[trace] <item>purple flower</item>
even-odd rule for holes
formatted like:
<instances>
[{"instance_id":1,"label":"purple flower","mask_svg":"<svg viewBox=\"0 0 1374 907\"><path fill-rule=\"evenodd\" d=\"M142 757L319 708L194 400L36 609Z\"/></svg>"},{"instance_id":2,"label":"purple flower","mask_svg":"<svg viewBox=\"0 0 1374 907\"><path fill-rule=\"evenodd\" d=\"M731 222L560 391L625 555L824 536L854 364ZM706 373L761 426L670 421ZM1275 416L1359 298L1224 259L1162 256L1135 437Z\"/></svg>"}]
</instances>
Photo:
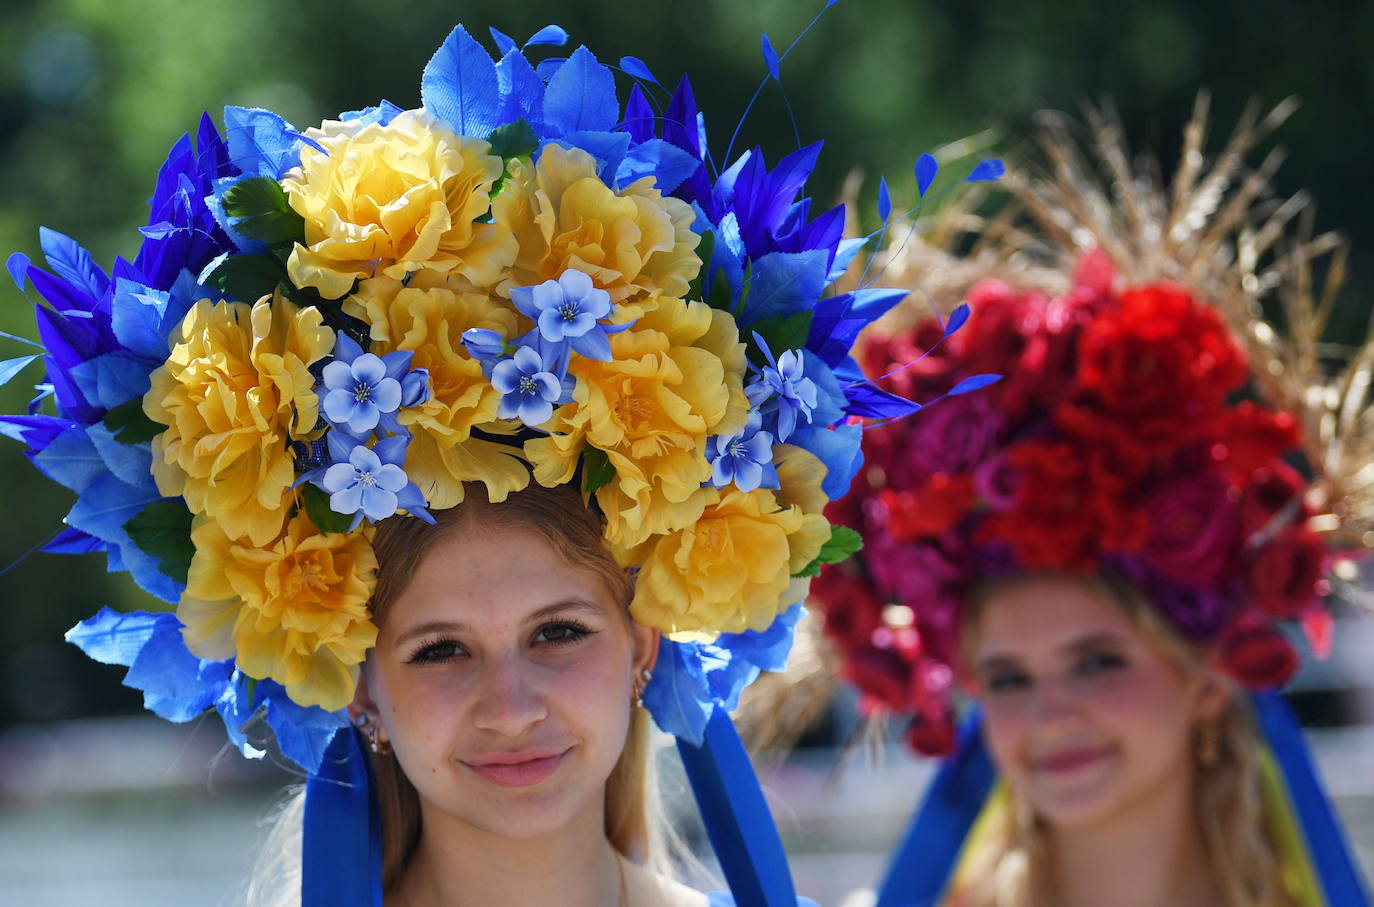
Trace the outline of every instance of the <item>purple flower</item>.
<instances>
[{"instance_id":1,"label":"purple flower","mask_svg":"<svg viewBox=\"0 0 1374 907\"><path fill-rule=\"evenodd\" d=\"M551 418L554 405L558 404L564 395L564 386L560 377L550 372L538 352L529 347L520 347L512 358L497 363L492 369L491 384L503 394L498 409L498 416L503 419L518 418L528 426L535 427L542 425Z\"/></svg>"},{"instance_id":2,"label":"purple flower","mask_svg":"<svg viewBox=\"0 0 1374 907\"><path fill-rule=\"evenodd\" d=\"M399 507L399 493L410 483L404 471L398 464L383 461L375 451L357 443L349 454L347 462L335 463L325 471L321 484L330 495L330 508L339 513L355 515L354 527L365 517L375 522L393 515Z\"/></svg>"},{"instance_id":3,"label":"purple flower","mask_svg":"<svg viewBox=\"0 0 1374 907\"><path fill-rule=\"evenodd\" d=\"M777 440L784 443L795 429L799 414L807 423L811 422L811 412L817 405L817 389L815 383L804 375L804 360L800 351L788 350L775 359L763 338L755 332L754 337L770 365L756 370L759 376L745 388L750 405L764 412L777 412Z\"/></svg>"},{"instance_id":4,"label":"purple flower","mask_svg":"<svg viewBox=\"0 0 1374 907\"><path fill-rule=\"evenodd\" d=\"M1214 589L1223 578L1233 574L1241 543L1241 530L1238 507L1230 498L1226 476L1215 470L1194 470L1167 480L1152 488L1145 501L1151 528L1141 554L1150 566L1169 579L1192 586Z\"/></svg>"},{"instance_id":5,"label":"purple flower","mask_svg":"<svg viewBox=\"0 0 1374 907\"><path fill-rule=\"evenodd\" d=\"M555 280L548 280L536 286L515 288L511 292L512 301L521 313L536 321L539 337L548 344L559 345L566 344L585 357L601 361L610 361L612 356L608 335L626 329L630 324L606 325L598 322L612 313L612 304L608 292L595 287L589 275L575 269L567 269Z\"/></svg>"},{"instance_id":6,"label":"purple flower","mask_svg":"<svg viewBox=\"0 0 1374 907\"><path fill-rule=\"evenodd\" d=\"M322 409L327 422L357 438L365 438L380 425L394 432L400 431L393 416L400 407L417 405L428 398L428 372L422 369L408 370L413 354L409 351L397 351L381 357L366 352L347 334L340 332L337 336L333 360L323 368Z\"/></svg>"},{"instance_id":7,"label":"purple flower","mask_svg":"<svg viewBox=\"0 0 1374 907\"><path fill-rule=\"evenodd\" d=\"M721 488L732 482L742 491L749 492L763 486L771 488L779 488L779 480L772 459L772 435L762 429L762 415L754 410L749 415L745 428L738 434L730 436L710 436L706 444L706 457L712 466L712 484Z\"/></svg>"},{"instance_id":8,"label":"purple flower","mask_svg":"<svg viewBox=\"0 0 1374 907\"><path fill-rule=\"evenodd\" d=\"M917 433L921 440L910 447L910 465L922 475L944 472L954 474L966 473L975 469L995 446L1004 418L992 402L988 394L974 393L945 399L922 410Z\"/></svg>"}]
</instances>

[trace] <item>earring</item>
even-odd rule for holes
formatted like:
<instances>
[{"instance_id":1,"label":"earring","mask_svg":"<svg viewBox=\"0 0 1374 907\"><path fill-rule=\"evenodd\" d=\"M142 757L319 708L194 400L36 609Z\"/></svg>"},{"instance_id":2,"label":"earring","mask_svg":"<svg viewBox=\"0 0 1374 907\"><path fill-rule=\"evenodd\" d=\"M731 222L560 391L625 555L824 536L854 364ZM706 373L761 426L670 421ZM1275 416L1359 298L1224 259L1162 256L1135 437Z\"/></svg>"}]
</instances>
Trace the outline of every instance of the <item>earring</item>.
<instances>
[{"instance_id":1,"label":"earring","mask_svg":"<svg viewBox=\"0 0 1374 907\"><path fill-rule=\"evenodd\" d=\"M369 716L363 711L353 717L352 722L354 726L365 733L368 738L371 752L378 755L388 755L391 751L390 742L380 736L378 724L370 720Z\"/></svg>"},{"instance_id":2,"label":"earring","mask_svg":"<svg viewBox=\"0 0 1374 907\"><path fill-rule=\"evenodd\" d=\"M643 707L643 701L642 696L644 691L652 677L652 673L649 669L646 668L639 670L638 677L632 679L632 708L638 709Z\"/></svg>"},{"instance_id":3,"label":"earring","mask_svg":"<svg viewBox=\"0 0 1374 907\"><path fill-rule=\"evenodd\" d=\"M1216 722L1207 722L1199 727L1198 760L1200 767L1210 770L1214 768L1220 763L1220 730Z\"/></svg>"}]
</instances>

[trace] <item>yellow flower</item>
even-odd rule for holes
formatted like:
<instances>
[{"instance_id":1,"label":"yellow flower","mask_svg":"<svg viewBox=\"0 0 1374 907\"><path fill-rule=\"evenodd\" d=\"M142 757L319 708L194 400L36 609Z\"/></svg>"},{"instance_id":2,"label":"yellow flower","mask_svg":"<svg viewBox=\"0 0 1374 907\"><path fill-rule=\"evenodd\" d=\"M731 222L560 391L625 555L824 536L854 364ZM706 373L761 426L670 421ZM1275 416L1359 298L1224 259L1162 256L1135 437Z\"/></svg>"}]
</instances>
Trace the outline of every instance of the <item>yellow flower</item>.
<instances>
[{"instance_id":1,"label":"yellow flower","mask_svg":"<svg viewBox=\"0 0 1374 907\"><path fill-rule=\"evenodd\" d=\"M775 444L773 450L774 462L781 488L774 493L781 506L798 506L804 513L820 515L829 501L822 488L828 470L823 461L802 447L786 444Z\"/></svg>"},{"instance_id":2,"label":"yellow flower","mask_svg":"<svg viewBox=\"0 0 1374 907\"><path fill-rule=\"evenodd\" d=\"M305 134L325 150L303 145L300 164L281 181L293 209L305 218L305 247L297 243L288 262L288 274L298 287L316 287L325 298L336 299L348 293L356 279L380 274L399 279L420 268L458 273L479 286L492 285L515 257L515 241L509 230L499 225L473 223L489 211L489 192L504 170L501 158L489 154L488 142L454 134L422 109L402 113L386 125L330 122Z\"/></svg>"},{"instance_id":3,"label":"yellow flower","mask_svg":"<svg viewBox=\"0 0 1374 907\"><path fill-rule=\"evenodd\" d=\"M153 420L169 427L153 440L152 472L160 492L167 497L184 496L190 509L223 522L226 532L263 545L278 535L293 499L288 492L296 474L288 442L314 437L318 412L318 400L309 366L330 353L334 336L315 308L299 309L285 298L265 298L254 304L200 300L187 314L176 331L168 361L151 375L151 387L144 398L144 411Z\"/></svg>"},{"instance_id":4,"label":"yellow flower","mask_svg":"<svg viewBox=\"0 0 1374 907\"><path fill-rule=\"evenodd\" d=\"M401 411L399 420L412 434L404 468L433 508L446 509L463 501L463 482L480 481L486 485L490 500L499 501L528 484L529 472L516 446L472 436L474 428L494 435L509 434L512 427L498 420L497 411L501 395L486 378L478 361L470 357L460 338L470 328L492 329L511 339L529 326L509 305L464 285L462 280L423 271L405 284L386 276L367 280L342 304L345 312L369 324L373 352L379 355L399 350L413 350L412 367L428 369L433 392L424 404Z\"/></svg>"},{"instance_id":5,"label":"yellow flower","mask_svg":"<svg viewBox=\"0 0 1374 907\"><path fill-rule=\"evenodd\" d=\"M682 297L701 266L695 252L699 237L690 230L695 216L690 206L653 188L653 178L642 179L616 193L598 178L594 159L585 151L548 144L535 167L512 161L508 183L492 202L493 221L515 232L519 251L509 278L500 285L504 293L512 287L533 285L558 277L569 267L584 272L617 303L633 301L653 293Z\"/></svg>"},{"instance_id":6,"label":"yellow flower","mask_svg":"<svg viewBox=\"0 0 1374 907\"><path fill-rule=\"evenodd\" d=\"M195 553L177 616L184 623L183 638L193 654L212 661L234 657L240 670L257 679L270 678L282 684L293 702L338 711L352 699L364 653L375 643L377 631L366 608L374 587L377 564L371 544L373 529L367 525L352 533L321 533L302 511L288 521L280 537L261 547L226 534L221 521L198 516L191 532Z\"/></svg>"},{"instance_id":7,"label":"yellow flower","mask_svg":"<svg viewBox=\"0 0 1374 907\"><path fill-rule=\"evenodd\" d=\"M705 442L709 435L735 433L745 424L748 404L742 390L745 367L744 351L731 316L700 303L667 297L625 310L640 316L632 328L611 336L613 359L607 363L574 356L569 370L577 379L573 402L557 409L547 427L553 434L526 442L525 451L541 484L552 487L570 481L584 447L589 444L605 452L616 472L612 482L597 492L597 501L607 518L607 538L622 547L636 546L651 534L682 528L700 516L702 503L695 493L711 475L705 456Z\"/></svg>"},{"instance_id":8,"label":"yellow flower","mask_svg":"<svg viewBox=\"0 0 1374 907\"><path fill-rule=\"evenodd\" d=\"M701 518L684 529L652 537L635 549L611 548L622 565L640 565L631 612L636 622L669 633L698 632L737 632L766 629L781 612L805 598L810 580L791 576L815 559L830 533L828 522L820 515L803 513L799 507L779 507L774 493L764 488L745 493L732 486L722 489L707 486L695 492L701 503Z\"/></svg>"}]
</instances>

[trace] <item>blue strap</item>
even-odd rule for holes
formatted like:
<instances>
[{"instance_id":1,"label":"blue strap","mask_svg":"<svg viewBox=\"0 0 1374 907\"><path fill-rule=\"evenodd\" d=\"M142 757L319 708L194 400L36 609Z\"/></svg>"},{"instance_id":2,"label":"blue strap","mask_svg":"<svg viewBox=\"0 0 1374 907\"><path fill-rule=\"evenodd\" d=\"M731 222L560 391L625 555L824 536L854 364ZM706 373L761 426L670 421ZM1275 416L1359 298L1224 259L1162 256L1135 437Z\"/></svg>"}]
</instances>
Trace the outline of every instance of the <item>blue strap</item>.
<instances>
[{"instance_id":1,"label":"blue strap","mask_svg":"<svg viewBox=\"0 0 1374 907\"><path fill-rule=\"evenodd\" d=\"M307 779L303 832L301 907L382 907L381 838L370 763L362 747L362 737L353 727L339 729L326 749L320 769Z\"/></svg>"},{"instance_id":2,"label":"blue strap","mask_svg":"<svg viewBox=\"0 0 1374 907\"><path fill-rule=\"evenodd\" d=\"M980 731L981 711L975 708L968 716L959 730L955 755L941 764L901 844L895 853L879 891L875 907L935 907L949 882L965 841L994 784L995 770L983 744Z\"/></svg>"},{"instance_id":3,"label":"blue strap","mask_svg":"<svg viewBox=\"0 0 1374 907\"><path fill-rule=\"evenodd\" d=\"M1287 702L1277 693L1260 693L1253 697L1259 723L1277 762L1305 837L1314 868L1329 904L1342 907L1369 907L1371 901L1350 855L1350 849L1314 767L1301 730Z\"/></svg>"},{"instance_id":4,"label":"blue strap","mask_svg":"<svg viewBox=\"0 0 1374 907\"><path fill-rule=\"evenodd\" d=\"M687 777L693 789L708 836L738 907L797 907L798 902L782 844L751 763L729 716L718 707L708 722L700 747L680 738L677 742Z\"/></svg>"}]
</instances>

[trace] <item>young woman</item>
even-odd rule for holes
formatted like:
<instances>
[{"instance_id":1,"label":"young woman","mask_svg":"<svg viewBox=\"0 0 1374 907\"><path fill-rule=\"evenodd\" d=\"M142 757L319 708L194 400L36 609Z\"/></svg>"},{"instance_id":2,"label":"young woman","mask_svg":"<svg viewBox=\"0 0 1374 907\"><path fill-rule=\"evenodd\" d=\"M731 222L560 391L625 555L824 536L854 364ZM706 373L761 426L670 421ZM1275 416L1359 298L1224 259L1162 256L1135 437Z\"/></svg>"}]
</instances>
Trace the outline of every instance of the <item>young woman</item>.
<instances>
[{"instance_id":1,"label":"young woman","mask_svg":"<svg viewBox=\"0 0 1374 907\"><path fill-rule=\"evenodd\" d=\"M818 144L768 163L757 150L716 174L687 79L657 107L643 91L654 79L635 57L610 68L547 26L522 45L492 29L495 56L459 25L428 62L414 110L383 102L300 131L270 111L228 107L222 134L209 117L173 147L160 173L140 251L108 275L65 235L42 233L50 273L16 255L9 271L53 304L36 310L45 349L6 371L43 360L51 402L0 420L46 474L79 494L60 551L101 551L177 612L100 613L67 635L96 659L124 665L152 711L181 722L216 709L231 740L251 757L273 748L308 775L297 847L303 907L464 904L701 904L705 899L644 867L656 860L643 712L676 739L712 840L748 841L718 856L731 888L771 907L795 901L780 841L728 714L758 672L783 668L812 575L853 550L820 512L852 480L860 438L848 409L898 416L914 409L851 375L850 340L902 294L822 295L850 257L839 208L814 218L802 193Z\"/></svg>"},{"instance_id":2,"label":"young woman","mask_svg":"<svg viewBox=\"0 0 1374 907\"><path fill-rule=\"evenodd\" d=\"M1278 285L1294 336L1321 336L1321 299L1304 268L1320 247L1297 242L1295 257L1269 262L1276 224L1260 237L1248 228L1258 183L1236 179L1239 156L1263 129L1246 126L1211 173L1200 162L1201 123L1191 130L1180 184L1166 191L1128 173L1110 120L1100 118L1104 146L1085 158L1062 126L1048 133L1054 176L1017 175L1014 202L1033 228L990 236L971 259L928 269L941 255L930 247L904 253L905 279L995 272L999 277L942 288L966 325L934 354L907 368L908 353L948 333L948 322L906 312L865 337L863 359L890 391L932 403L917 421L874 428L865 434L865 470L849 496L830 511L865 536L860 558L825 572L817 584L828 634L871 709L908 716L907 739L922 754L949 756L891 867L877 903L989 907L1218 905L1248 907L1363 905L1368 901L1290 714L1271 693L1293 674L1298 658L1275 622L1294 621L1319 654L1331 643L1324 574L1373 536L1355 453L1369 443L1363 389L1324 396L1308 389L1330 380L1269 324L1256 322L1262 292ZM1196 218L1204 197L1229 181L1241 186L1210 223ZM980 706L957 736L951 700L963 688ZM939 398L994 370L1006 377L982 391ZM1251 243L1238 259L1229 243Z\"/></svg>"}]
</instances>

